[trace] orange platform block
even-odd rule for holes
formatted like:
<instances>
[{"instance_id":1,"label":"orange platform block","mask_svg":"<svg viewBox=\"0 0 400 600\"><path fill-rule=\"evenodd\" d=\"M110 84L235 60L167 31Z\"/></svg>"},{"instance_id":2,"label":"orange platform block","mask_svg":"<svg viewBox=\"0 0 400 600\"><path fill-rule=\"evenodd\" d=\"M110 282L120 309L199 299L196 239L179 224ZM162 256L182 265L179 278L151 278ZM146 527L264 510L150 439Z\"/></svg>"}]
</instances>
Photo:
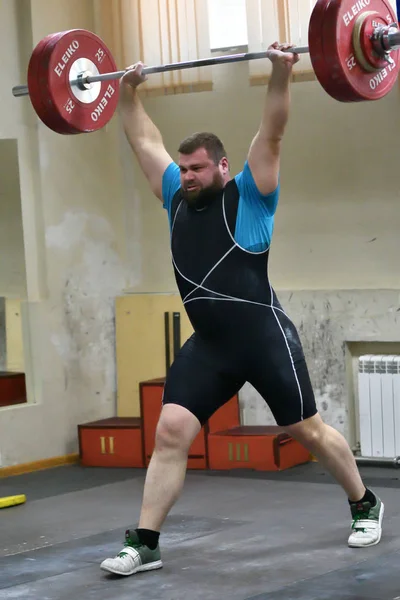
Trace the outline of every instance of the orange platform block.
<instances>
[{"instance_id":1,"label":"orange platform block","mask_svg":"<svg viewBox=\"0 0 400 600\"><path fill-rule=\"evenodd\" d=\"M239 405L238 396L236 395L217 411L202 428L189 449L188 464L188 469L208 469L208 436L210 432L214 432L219 430L238 426L240 422ZM162 407L162 398L165 381L165 378L158 378L140 383L140 400L141 414L143 422L144 456L145 466L148 466L154 448L156 428Z\"/></svg>"},{"instance_id":2,"label":"orange platform block","mask_svg":"<svg viewBox=\"0 0 400 600\"><path fill-rule=\"evenodd\" d=\"M241 426L212 433L208 436L209 469L214 470L251 469L262 471L278 471L311 461L311 454L300 444L277 426Z\"/></svg>"},{"instance_id":3,"label":"orange platform block","mask_svg":"<svg viewBox=\"0 0 400 600\"><path fill-rule=\"evenodd\" d=\"M108 467L144 467L143 450L142 424L140 418L112 417L114 418L105 419L78 425L80 461L83 466Z\"/></svg>"}]
</instances>

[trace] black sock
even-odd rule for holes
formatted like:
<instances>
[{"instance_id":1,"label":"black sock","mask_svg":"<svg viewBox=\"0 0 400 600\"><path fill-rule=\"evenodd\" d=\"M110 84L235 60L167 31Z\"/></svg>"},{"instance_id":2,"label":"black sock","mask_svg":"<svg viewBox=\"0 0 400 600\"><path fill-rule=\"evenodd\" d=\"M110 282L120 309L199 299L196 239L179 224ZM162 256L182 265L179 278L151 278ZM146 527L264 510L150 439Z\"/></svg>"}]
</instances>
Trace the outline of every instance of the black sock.
<instances>
[{"instance_id":1,"label":"black sock","mask_svg":"<svg viewBox=\"0 0 400 600\"><path fill-rule=\"evenodd\" d=\"M350 504L357 504L365 502L370 502L372 507L375 506L377 501L375 496L372 491L367 488L366 487L366 491L362 499L361 499L357 501L349 501Z\"/></svg>"},{"instance_id":2,"label":"black sock","mask_svg":"<svg viewBox=\"0 0 400 600\"><path fill-rule=\"evenodd\" d=\"M158 544L160 533L152 530L145 529L141 529L137 528L135 531L137 532L139 539L142 544L147 546L151 550L155 550Z\"/></svg>"}]
</instances>

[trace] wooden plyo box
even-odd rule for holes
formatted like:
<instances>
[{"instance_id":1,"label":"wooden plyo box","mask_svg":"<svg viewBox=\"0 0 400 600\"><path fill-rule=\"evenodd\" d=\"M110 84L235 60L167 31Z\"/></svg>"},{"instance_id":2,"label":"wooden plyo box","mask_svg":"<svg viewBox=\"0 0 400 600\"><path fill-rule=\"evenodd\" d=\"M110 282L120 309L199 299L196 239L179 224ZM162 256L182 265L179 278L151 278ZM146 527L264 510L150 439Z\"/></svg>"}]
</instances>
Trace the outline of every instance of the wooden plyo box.
<instances>
[{"instance_id":1,"label":"wooden plyo box","mask_svg":"<svg viewBox=\"0 0 400 600\"><path fill-rule=\"evenodd\" d=\"M189 451L188 462L188 469L208 469L208 437L210 432L214 432L219 430L238 426L240 424L239 403L237 394L216 412L202 428L193 442ZM140 383L140 401L141 415L143 422L144 454L145 467L148 466L154 447L156 429L162 406L162 400L165 378L159 378L146 381Z\"/></svg>"},{"instance_id":2,"label":"wooden plyo box","mask_svg":"<svg viewBox=\"0 0 400 600\"><path fill-rule=\"evenodd\" d=\"M143 456L142 424L140 418L115 417L78 425L80 461L83 466L108 467L144 467Z\"/></svg>"},{"instance_id":3,"label":"wooden plyo box","mask_svg":"<svg viewBox=\"0 0 400 600\"><path fill-rule=\"evenodd\" d=\"M214 432L208 436L209 468L215 470L250 469L264 471L277 471L286 469L296 465L311 461L311 455L304 447L277 426L240 426L226 430Z\"/></svg>"}]
</instances>

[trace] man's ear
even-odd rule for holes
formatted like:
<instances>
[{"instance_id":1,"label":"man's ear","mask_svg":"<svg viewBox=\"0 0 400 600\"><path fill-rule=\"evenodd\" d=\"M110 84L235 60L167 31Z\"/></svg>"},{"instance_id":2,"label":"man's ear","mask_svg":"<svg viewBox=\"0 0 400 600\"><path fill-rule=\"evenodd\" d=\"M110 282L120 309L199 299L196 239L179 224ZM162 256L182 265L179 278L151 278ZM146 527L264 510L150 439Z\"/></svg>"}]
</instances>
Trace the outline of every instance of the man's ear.
<instances>
[{"instance_id":1,"label":"man's ear","mask_svg":"<svg viewBox=\"0 0 400 600\"><path fill-rule=\"evenodd\" d=\"M220 164L223 169L225 172L229 171L229 162L227 158L225 157L221 159Z\"/></svg>"}]
</instances>

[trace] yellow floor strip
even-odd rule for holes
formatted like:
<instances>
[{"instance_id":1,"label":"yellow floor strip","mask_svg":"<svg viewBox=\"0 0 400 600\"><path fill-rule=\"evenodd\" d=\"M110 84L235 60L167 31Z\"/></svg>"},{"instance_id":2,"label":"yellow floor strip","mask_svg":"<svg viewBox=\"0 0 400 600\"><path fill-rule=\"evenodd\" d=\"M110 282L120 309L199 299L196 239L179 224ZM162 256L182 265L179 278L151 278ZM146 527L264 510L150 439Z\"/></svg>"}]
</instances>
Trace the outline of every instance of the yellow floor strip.
<instances>
[{"instance_id":1,"label":"yellow floor strip","mask_svg":"<svg viewBox=\"0 0 400 600\"><path fill-rule=\"evenodd\" d=\"M23 493L22 495L18 495L0 498L0 509L22 504L26 502L26 497Z\"/></svg>"}]
</instances>

